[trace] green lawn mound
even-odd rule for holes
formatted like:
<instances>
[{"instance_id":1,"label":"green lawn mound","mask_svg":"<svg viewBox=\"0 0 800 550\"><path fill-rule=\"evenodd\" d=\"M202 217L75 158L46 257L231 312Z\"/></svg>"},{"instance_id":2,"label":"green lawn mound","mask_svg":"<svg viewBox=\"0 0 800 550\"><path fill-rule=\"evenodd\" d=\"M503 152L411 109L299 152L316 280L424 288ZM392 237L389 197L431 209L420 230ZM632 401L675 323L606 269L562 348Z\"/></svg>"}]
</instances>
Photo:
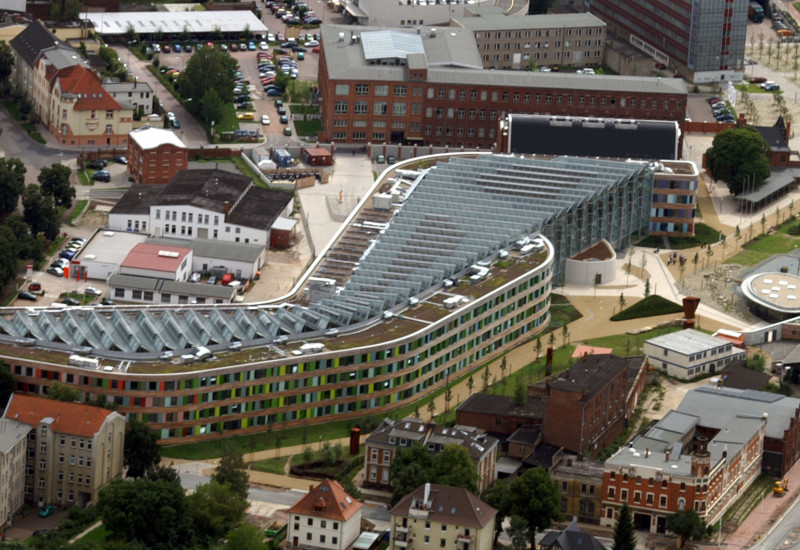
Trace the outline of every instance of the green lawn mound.
<instances>
[{"instance_id":1,"label":"green lawn mound","mask_svg":"<svg viewBox=\"0 0 800 550\"><path fill-rule=\"evenodd\" d=\"M621 321L662 315L683 312L682 306L657 295L652 295L641 300L632 306L611 317L610 321Z\"/></svg>"}]
</instances>

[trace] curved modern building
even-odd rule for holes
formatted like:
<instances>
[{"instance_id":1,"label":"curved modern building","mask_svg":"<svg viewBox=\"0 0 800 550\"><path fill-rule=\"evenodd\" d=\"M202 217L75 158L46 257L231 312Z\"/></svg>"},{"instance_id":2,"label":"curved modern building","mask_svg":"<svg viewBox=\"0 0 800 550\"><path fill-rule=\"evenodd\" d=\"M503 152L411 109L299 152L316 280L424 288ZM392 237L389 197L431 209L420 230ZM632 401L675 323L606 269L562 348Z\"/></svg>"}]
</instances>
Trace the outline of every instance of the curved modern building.
<instances>
[{"instance_id":1,"label":"curved modern building","mask_svg":"<svg viewBox=\"0 0 800 550\"><path fill-rule=\"evenodd\" d=\"M81 388L88 400L103 396L116 403L118 412L147 421L164 442L190 441L224 433L229 435L385 413L415 400L539 333L548 325L551 281L562 273L566 259L603 237L614 247L628 245L632 234L647 230L654 169L643 163L564 158L536 159L494 155L419 158L387 170L311 268L312 276L297 285L299 290L286 303L233 306L142 306L53 309L6 309L0 317L0 353L15 375L19 391L38 394L55 381Z\"/></svg>"},{"instance_id":2,"label":"curved modern building","mask_svg":"<svg viewBox=\"0 0 800 550\"><path fill-rule=\"evenodd\" d=\"M800 277L786 273L774 272L762 273L749 276L741 284L741 289L747 301L748 307L755 315L768 321L782 321L800 316Z\"/></svg>"}]
</instances>

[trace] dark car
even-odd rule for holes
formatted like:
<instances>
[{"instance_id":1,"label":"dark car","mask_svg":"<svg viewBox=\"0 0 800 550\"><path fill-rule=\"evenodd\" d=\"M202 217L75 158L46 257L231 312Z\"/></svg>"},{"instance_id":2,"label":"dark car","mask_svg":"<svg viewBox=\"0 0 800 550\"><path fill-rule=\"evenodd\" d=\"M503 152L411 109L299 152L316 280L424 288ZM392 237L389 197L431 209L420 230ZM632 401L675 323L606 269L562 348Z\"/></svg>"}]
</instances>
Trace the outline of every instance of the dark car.
<instances>
[{"instance_id":1,"label":"dark car","mask_svg":"<svg viewBox=\"0 0 800 550\"><path fill-rule=\"evenodd\" d=\"M780 90L780 86L777 84L773 83L762 87L766 91L775 91Z\"/></svg>"},{"instance_id":2,"label":"dark car","mask_svg":"<svg viewBox=\"0 0 800 550\"><path fill-rule=\"evenodd\" d=\"M76 252L73 250L63 250L59 255L59 257L64 258L68 260L70 260L75 256Z\"/></svg>"},{"instance_id":3,"label":"dark car","mask_svg":"<svg viewBox=\"0 0 800 550\"><path fill-rule=\"evenodd\" d=\"M119 155L114 157L114 162L121 164L126 164L128 163L128 159L124 156Z\"/></svg>"},{"instance_id":4,"label":"dark car","mask_svg":"<svg viewBox=\"0 0 800 550\"><path fill-rule=\"evenodd\" d=\"M266 92L268 96L281 96L283 95L283 91L279 89L271 89Z\"/></svg>"},{"instance_id":5,"label":"dark car","mask_svg":"<svg viewBox=\"0 0 800 550\"><path fill-rule=\"evenodd\" d=\"M287 51L281 48L277 48L273 51L277 54L286 54L287 52Z\"/></svg>"},{"instance_id":6,"label":"dark car","mask_svg":"<svg viewBox=\"0 0 800 550\"><path fill-rule=\"evenodd\" d=\"M752 83L758 84L766 82L768 80L764 77L754 77L756 76L749 78L749 82Z\"/></svg>"},{"instance_id":7,"label":"dark car","mask_svg":"<svg viewBox=\"0 0 800 550\"><path fill-rule=\"evenodd\" d=\"M180 123L177 118L172 118L171 121L170 121L173 128L181 128Z\"/></svg>"},{"instance_id":8,"label":"dark car","mask_svg":"<svg viewBox=\"0 0 800 550\"><path fill-rule=\"evenodd\" d=\"M387 164L394 164L396 161L396 159L394 155L387 155Z\"/></svg>"},{"instance_id":9,"label":"dark car","mask_svg":"<svg viewBox=\"0 0 800 550\"><path fill-rule=\"evenodd\" d=\"M48 517L53 514L57 510L55 506L49 505L48 506L44 506L39 512L39 516L42 517Z\"/></svg>"},{"instance_id":10,"label":"dark car","mask_svg":"<svg viewBox=\"0 0 800 550\"><path fill-rule=\"evenodd\" d=\"M187 53L192 53L192 48L191 44L188 44L184 47L184 51Z\"/></svg>"},{"instance_id":11,"label":"dark car","mask_svg":"<svg viewBox=\"0 0 800 550\"><path fill-rule=\"evenodd\" d=\"M101 305L107 306L111 306L116 305L114 301L108 298L104 298L101 302Z\"/></svg>"},{"instance_id":12,"label":"dark car","mask_svg":"<svg viewBox=\"0 0 800 550\"><path fill-rule=\"evenodd\" d=\"M298 43L294 41L285 41L287 42L283 42L281 45L282 48L292 48Z\"/></svg>"},{"instance_id":13,"label":"dark car","mask_svg":"<svg viewBox=\"0 0 800 550\"><path fill-rule=\"evenodd\" d=\"M297 53L301 52L304 53L308 51L307 49L299 45L297 45L293 47L293 50Z\"/></svg>"},{"instance_id":14,"label":"dark car","mask_svg":"<svg viewBox=\"0 0 800 550\"><path fill-rule=\"evenodd\" d=\"M34 294L31 292L25 291L23 291L18 294L19 299L32 301L36 301L38 297Z\"/></svg>"},{"instance_id":15,"label":"dark car","mask_svg":"<svg viewBox=\"0 0 800 550\"><path fill-rule=\"evenodd\" d=\"M108 162L102 159L94 159L87 164L87 168L93 170L101 170L107 166Z\"/></svg>"},{"instance_id":16,"label":"dark car","mask_svg":"<svg viewBox=\"0 0 800 550\"><path fill-rule=\"evenodd\" d=\"M286 107L282 105L277 107L277 112L281 115L287 114L286 113Z\"/></svg>"},{"instance_id":17,"label":"dark car","mask_svg":"<svg viewBox=\"0 0 800 550\"><path fill-rule=\"evenodd\" d=\"M104 170L99 170L93 174L92 178L96 181L110 182L110 174L108 171Z\"/></svg>"},{"instance_id":18,"label":"dark car","mask_svg":"<svg viewBox=\"0 0 800 550\"><path fill-rule=\"evenodd\" d=\"M61 298L61 302L67 305L74 306L80 305L81 302L78 300L70 297L66 297L62 299Z\"/></svg>"},{"instance_id":19,"label":"dark car","mask_svg":"<svg viewBox=\"0 0 800 550\"><path fill-rule=\"evenodd\" d=\"M280 118L280 122L283 124L288 124L288 118L286 115L282 115Z\"/></svg>"},{"instance_id":20,"label":"dark car","mask_svg":"<svg viewBox=\"0 0 800 550\"><path fill-rule=\"evenodd\" d=\"M42 291L42 287L41 283L37 282L33 282L29 284L28 290L31 292L40 292Z\"/></svg>"}]
</instances>

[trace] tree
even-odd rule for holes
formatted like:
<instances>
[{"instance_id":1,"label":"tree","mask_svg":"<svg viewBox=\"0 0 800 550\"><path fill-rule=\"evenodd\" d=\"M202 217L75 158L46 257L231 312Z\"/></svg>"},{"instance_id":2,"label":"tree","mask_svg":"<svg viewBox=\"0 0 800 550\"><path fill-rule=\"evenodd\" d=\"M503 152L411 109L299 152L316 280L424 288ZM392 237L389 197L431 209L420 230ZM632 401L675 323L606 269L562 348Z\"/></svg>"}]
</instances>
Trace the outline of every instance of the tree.
<instances>
[{"instance_id":1,"label":"tree","mask_svg":"<svg viewBox=\"0 0 800 550\"><path fill-rule=\"evenodd\" d=\"M650 286L650 280L648 277L645 282L644 295L645 298L649 297L651 291Z\"/></svg>"},{"instance_id":2,"label":"tree","mask_svg":"<svg viewBox=\"0 0 800 550\"><path fill-rule=\"evenodd\" d=\"M486 365L482 374L483 390L483 391L487 391L489 387L489 382L490 374L489 370L488 365Z\"/></svg>"},{"instance_id":3,"label":"tree","mask_svg":"<svg viewBox=\"0 0 800 550\"><path fill-rule=\"evenodd\" d=\"M551 331L548 336L548 338L547 342L549 347L553 347L555 343L556 339L555 335L553 331Z\"/></svg>"},{"instance_id":4,"label":"tree","mask_svg":"<svg viewBox=\"0 0 800 550\"><path fill-rule=\"evenodd\" d=\"M504 381L505 377L505 373L507 368L507 363L506 358L507 357L503 356L500 363L501 377Z\"/></svg>"},{"instance_id":5,"label":"tree","mask_svg":"<svg viewBox=\"0 0 800 550\"><path fill-rule=\"evenodd\" d=\"M114 539L139 543L146 548L156 550L171 550L192 547L192 520L187 513L187 499L180 484L161 480L155 481L141 478L131 482L120 480L114 481L100 491L97 506L98 515Z\"/></svg>"},{"instance_id":6,"label":"tree","mask_svg":"<svg viewBox=\"0 0 800 550\"><path fill-rule=\"evenodd\" d=\"M63 402L73 403L79 401L81 396L81 391L71 386L56 381L47 388L47 397L50 399Z\"/></svg>"},{"instance_id":7,"label":"tree","mask_svg":"<svg viewBox=\"0 0 800 550\"><path fill-rule=\"evenodd\" d=\"M694 510L685 510L672 514L666 518L666 530L675 533L679 538L679 548L683 547L687 539L704 539L709 533L709 529L704 520L703 521Z\"/></svg>"},{"instance_id":8,"label":"tree","mask_svg":"<svg viewBox=\"0 0 800 550\"><path fill-rule=\"evenodd\" d=\"M218 48L203 48L192 55L185 68L177 80L177 88L182 97L193 99L187 104L189 110L194 114L205 117L205 98L208 92L214 89L220 100L225 103L231 103L233 99L233 91L237 62L229 54ZM220 119L205 119L209 121Z\"/></svg>"},{"instance_id":9,"label":"tree","mask_svg":"<svg viewBox=\"0 0 800 550\"><path fill-rule=\"evenodd\" d=\"M322 460L326 465L330 466L335 464L336 460L334 454L333 448L329 441L324 442L321 450L321 454Z\"/></svg>"},{"instance_id":10,"label":"tree","mask_svg":"<svg viewBox=\"0 0 800 550\"><path fill-rule=\"evenodd\" d=\"M192 495L188 497L188 513L192 520L196 535L205 539L207 543L222 538L225 534L242 520L248 505L247 499L240 494L236 494L229 483L220 483L212 479L211 483L198 485Z\"/></svg>"},{"instance_id":11,"label":"tree","mask_svg":"<svg viewBox=\"0 0 800 550\"><path fill-rule=\"evenodd\" d=\"M625 308L626 302L626 300L624 296L624 293L621 293L619 299L620 311L621 311Z\"/></svg>"},{"instance_id":12,"label":"tree","mask_svg":"<svg viewBox=\"0 0 800 550\"><path fill-rule=\"evenodd\" d=\"M528 526L526 520L520 516L515 514L511 516L509 527L507 530L508 534L511 539L511 550L526 550L528 545Z\"/></svg>"},{"instance_id":13,"label":"tree","mask_svg":"<svg viewBox=\"0 0 800 550\"><path fill-rule=\"evenodd\" d=\"M760 220L760 224L762 228L762 235L765 234L766 230L766 225L767 221L765 216L766 215L762 213L762 216Z\"/></svg>"},{"instance_id":14,"label":"tree","mask_svg":"<svg viewBox=\"0 0 800 550\"><path fill-rule=\"evenodd\" d=\"M264 535L262 530L251 524L247 523L243 523L229 532L226 537L227 541L227 548L238 550L267 550L267 545L263 543Z\"/></svg>"},{"instance_id":15,"label":"tree","mask_svg":"<svg viewBox=\"0 0 800 550\"><path fill-rule=\"evenodd\" d=\"M735 229L734 236L734 238L736 242L736 246L738 249L739 245L739 242L742 237L741 231L739 226L737 225Z\"/></svg>"},{"instance_id":16,"label":"tree","mask_svg":"<svg viewBox=\"0 0 800 550\"><path fill-rule=\"evenodd\" d=\"M20 160L15 158L0 158L0 214L8 214L16 209L19 199L25 188L25 178L26 168Z\"/></svg>"},{"instance_id":17,"label":"tree","mask_svg":"<svg viewBox=\"0 0 800 550\"><path fill-rule=\"evenodd\" d=\"M77 192L70 184L71 169L63 164L56 163L51 166L42 168L38 177L38 181L41 187L41 193L52 196L56 205L65 208L70 208Z\"/></svg>"},{"instance_id":18,"label":"tree","mask_svg":"<svg viewBox=\"0 0 800 550\"><path fill-rule=\"evenodd\" d=\"M301 458L303 462L304 463L308 463L312 462L313 458L313 451L310 446L305 446L302 451L301 454Z\"/></svg>"},{"instance_id":19,"label":"tree","mask_svg":"<svg viewBox=\"0 0 800 550\"><path fill-rule=\"evenodd\" d=\"M147 470L145 477L151 481L163 481L180 484L180 476L177 470L170 466L154 466Z\"/></svg>"},{"instance_id":20,"label":"tree","mask_svg":"<svg viewBox=\"0 0 800 550\"><path fill-rule=\"evenodd\" d=\"M751 127L747 126L742 128L730 128L719 133L714 137L711 148L706 151L707 166L713 179L725 181L732 195L740 194L744 189L746 184L759 184L770 175L770 168L767 153L770 149L769 145L757 130Z\"/></svg>"},{"instance_id":21,"label":"tree","mask_svg":"<svg viewBox=\"0 0 800 550\"><path fill-rule=\"evenodd\" d=\"M128 422L126 429L124 447L124 462L128 468L127 477L140 478L151 468L158 465L161 459L160 454L160 448L158 444L158 435L146 424L135 418Z\"/></svg>"},{"instance_id":22,"label":"tree","mask_svg":"<svg viewBox=\"0 0 800 550\"><path fill-rule=\"evenodd\" d=\"M447 444L440 453L434 456L432 468L432 478L435 483L455 487L460 487L476 493L477 489L478 474L476 466L471 457L467 448L456 444Z\"/></svg>"},{"instance_id":23,"label":"tree","mask_svg":"<svg viewBox=\"0 0 800 550\"><path fill-rule=\"evenodd\" d=\"M352 479L348 476L344 476L340 482L345 491L352 497L358 500L363 502L363 496L360 489L356 486Z\"/></svg>"},{"instance_id":24,"label":"tree","mask_svg":"<svg viewBox=\"0 0 800 550\"><path fill-rule=\"evenodd\" d=\"M396 504L402 497L416 489L420 486L432 480L432 457L421 444L415 443L410 447L399 447L390 466L393 492L392 505Z\"/></svg>"},{"instance_id":25,"label":"tree","mask_svg":"<svg viewBox=\"0 0 800 550\"><path fill-rule=\"evenodd\" d=\"M435 399L432 399L428 402L427 407L428 411L431 415L431 419L433 419L436 409Z\"/></svg>"},{"instance_id":26,"label":"tree","mask_svg":"<svg viewBox=\"0 0 800 550\"><path fill-rule=\"evenodd\" d=\"M9 44L4 41L0 41L0 84L4 84L13 71L14 63L14 55Z\"/></svg>"},{"instance_id":27,"label":"tree","mask_svg":"<svg viewBox=\"0 0 800 550\"><path fill-rule=\"evenodd\" d=\"M471 395L473 391L475 382L474 384L473 376L471 375L470 375L467 381L467 386L469 394Z\"/></svg>"},{"instance_id":28,"label":"tree","mask_svg":"<svg viewBox=\"0 0 800 550\"><path fill-rule=\"evenodd\" d=\"M216 89L212 89L207 92L202 100L202 110L201 115L207 122L216 121L221 121L224 115L225 105Z\"/></svg>"},{"instance_id":29,"label":"tree","mask_svg":"<svg viewBox=\"0 0 800 550\"><path fill-rule=\"evenodd\" d=\"M242 455L235 447L231 440L226 440L221 448L223 453L212 477L213 480L221 484L229 484L234 494L239 496L243 499L247 498L249 479Z\"/></svg>"},{"instance_id":30,"label":"tree","mask_svg":"<svg viewBox=\"0 0 800 550\"><path fill-rule=\"evenodd\" d=\"M699 252L696 252L692 259L692 263L694 264L694 273L696 273L698 264L699 262Z\"/></svg>"},{"instance_id":31,"label":"tree","mask_svg":"<svg viewBox=\"0 0 800 550\"><path fill-rule=\"evenodd\" d=\"M566 348L569 344L569 342L570 332L567 324L566 324L562 326L562 346Z\"/></svg>"},{"instance_id":32,"label":"tree","mask_svg":"<svg viewBox=\"0 0 800 550\"><path fill-rule=\"evenodd\" d=\"M637 540L635 532L635 526L631 512L627 503L623 503L618 516L614 529L613 543L612 550L636 550L636 546Z\"/></svg>"},{"instance_id":33,"label":"tree","mask_svg":"<svg viewBox=\"0 0 800 550\"><path fill-rule=\"evenodd\" d=\"M482 500L497 510L495 529L495 543L503 529L502 525L505 518L510 513L510 507L509 486L505 480L496 480L481 496Z\"/></svg>"},{"instance_id":34,"label":"tree","mask_svg":"<svg viewBox=\"0 0 800 550\"><path fill-rule=\"evenodd\" d=\"M518 406L524 406L527 400L527 391L525 386L522 381L522 377L517 377L516 384L514 390L514 403Z\"/></svg>"},{"instance_id":35,"label":"tree","mask_svg":"<svg viewBox=\"0 0 800 550\"><path fill-rule=\"evenodd\" d=\"M447 416L449 410L450 400L451 402L453 396L451 388L448 381L448 383L446 387L444 395L445 403L445 416Z\"/></svg>"},{"instance_id":36,"label":"tree","mask_svg":"<svg viewBox=\"0 0 800 550\"><path fill-rule=\"evenodd\" d=\"M39 186L35 184L29 184L25 189L22 199L24 210L23 218L25 222L29 224L31 231L34 235L43 233L47 239L53 240L57 237L60 230L60 225L59 214L52 196L42 194Z\"/></svg>"},{"instance_id":37,"label":"tree","mask_svg":"<svg viewBox=\"0 0 800 550\"><path fill-rule=\"evenodd\" d=\"M528 527L528 539L533 549L536 545L535 536L538 530L543 530L550 526L551 521L561 519L560 508L560 496L556 485L548 473L542 467L536 467L526 471L523 475L516 478L511 484L509 489L510 513L518 515L526 519Z\"/></svg>"},{"instance_id":38,"label":"tree","mask_svg":"<svg viewBox=\"0 0 800 550\"><path fill-rule=\"evenodd\" d=\"M16 381L7 365L0 360L0 409L4 410L9 400L15 389L15 385Z\"/></svg>"}]
</instances>

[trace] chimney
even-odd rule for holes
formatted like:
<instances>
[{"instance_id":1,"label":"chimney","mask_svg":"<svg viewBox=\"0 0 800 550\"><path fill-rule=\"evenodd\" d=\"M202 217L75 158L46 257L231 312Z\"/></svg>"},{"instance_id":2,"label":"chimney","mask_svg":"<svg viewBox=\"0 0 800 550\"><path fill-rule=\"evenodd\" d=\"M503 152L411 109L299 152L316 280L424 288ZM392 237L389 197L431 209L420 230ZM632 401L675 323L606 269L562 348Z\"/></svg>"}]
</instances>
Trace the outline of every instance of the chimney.
<instances>
[{"instance_id":1,"label":"chimney","mask_svg":"<svg viewBox=\"0 0 800 550\"><path fill-rule=\"evenodd\" d=\"M569 380L570 376L570 370L571 369L567 368L564 373L564 378L567 380Z\"/></svg>"},{"instance_id":2,"label":"chimney","mask_svg":"<svg viewBox=\"0 0 800 550\"><path fill-rule=\"evenodd\" d=\"M665 461L668 462L669 462L670 458L670 450L666 450L665 455Z\"/></svg>"},{"instance_id":3,"label":"chimney","mask_svg":"<svg viewBox=\"0 0 800 550\"><path fill-rule=\"evenodd\" d=\"M545 381L545 395L549 395L550 393L550 386L551 384L550 377L548 376Z\"/></svg>"},{"instance_id":4,"label":"chimney","mask_svg":"<svg viewBox=\"0 0 800 550\"><path fill-rule=\"evenodd\" d=\"M228 201L224 201L224 220L227 224L229 215L230 207L230 202Z\"/></svg>"},{"instance_id":5,"label":"chimney","mask_svg":"<svg viewBox=\"0 0 800 550\"><path fill-rule=\"evenodd\" d=\"M361 431L360 428L355 427L351 429L350 436L350 454L355 456L359 454L360 442L360 435Z\"/></svg>"},{"instance_id":6,"label":"chimney","mask_svg":"<svg viewBox=\"0 0 800 550\"><path fill-rule=\"evenodd\" d=\"M547 350L546 355L545 376L549 377L552 373L553 355L553 348L548 346Z\"/></svg>"},{"instance_id":7,"label":"chimney","mask_svg":"<svg viewBox=\"0 0 800 550\"><path fill-rule=\"evenodd\" d=\"M314 485L313 484L309 484L309 492L313 491L314 487Z\"/></svg>"},{"instance_id":8,"label":"chimney","mask_svg":"<svg viewBox=\"0 0 800 550\"><path fill-rule=\"evenodd\" d=\"M583 361L587 361L588 359L588 352L584 352L583 357L582 356Z\"/></svg>"},{"instance_id":9,"label":"chimney","mask_svg":"<svg viewBox=\"0 0 800 550\"><path fill-rule=\"evenodd\" d=\"M645 458L648 458L649 456L649 448L646 448L645 451Z\"/></svg>"}]
</instances>

